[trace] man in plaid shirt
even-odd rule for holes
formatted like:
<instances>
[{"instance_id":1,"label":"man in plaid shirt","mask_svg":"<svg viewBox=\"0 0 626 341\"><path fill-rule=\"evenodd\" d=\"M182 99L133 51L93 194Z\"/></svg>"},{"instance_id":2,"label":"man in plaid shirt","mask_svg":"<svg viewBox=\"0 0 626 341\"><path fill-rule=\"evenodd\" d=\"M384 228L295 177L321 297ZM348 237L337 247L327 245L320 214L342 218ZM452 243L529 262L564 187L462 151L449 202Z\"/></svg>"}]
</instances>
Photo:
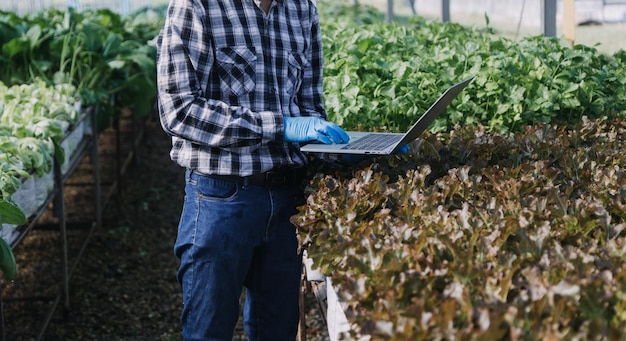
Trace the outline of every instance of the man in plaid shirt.
<instances>
[{"instance_id":1,"label":"man in plaid shirt","mask_svg":"<svg viewBox=\"0 0 626 341\"><path fill-rule=\"evenodd\" d=\"M350 139L340 127L327 121L322 98L322 50L318 12L310 0L219 0L207 1L171 0L158 44L158 96L161 125L172 138L171 159L186 169L186 194L174 251L181 261L177 276L182 288L184 305L181 319L184 340L231 340L239 315L239 300L243 287L247 288L243 324L250 340L294 341L298 328L301 256L297 251L296 231L288 219L296 213L295 198L299 195L298 184L303 178L307 157L299 149L300 143L315 141L326 143L345 143Z\"/></svg>"}]
</instances>

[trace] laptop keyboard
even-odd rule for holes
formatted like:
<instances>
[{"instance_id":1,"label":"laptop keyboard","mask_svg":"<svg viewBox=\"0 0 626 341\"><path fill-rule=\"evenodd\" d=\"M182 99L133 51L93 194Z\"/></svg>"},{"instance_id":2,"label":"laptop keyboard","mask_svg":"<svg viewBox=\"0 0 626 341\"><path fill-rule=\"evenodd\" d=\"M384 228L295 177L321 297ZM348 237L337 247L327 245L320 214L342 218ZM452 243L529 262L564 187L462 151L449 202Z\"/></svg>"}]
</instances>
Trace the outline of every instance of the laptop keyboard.
<instances>
[{"instance_id":1,"label":"laptop keyboard","mask_svg":"<svg viewBox=\"0 0 626 341\"><path fill-rule=\"evenodd\" d=\"M341 149L356 150L354 149L363 150L382 150L399 141L403 136L395 134L383 134L380 133L376 134L372 134L366 135L359 139L355 141L350 143Z\"/></svg>"}]
</instances>

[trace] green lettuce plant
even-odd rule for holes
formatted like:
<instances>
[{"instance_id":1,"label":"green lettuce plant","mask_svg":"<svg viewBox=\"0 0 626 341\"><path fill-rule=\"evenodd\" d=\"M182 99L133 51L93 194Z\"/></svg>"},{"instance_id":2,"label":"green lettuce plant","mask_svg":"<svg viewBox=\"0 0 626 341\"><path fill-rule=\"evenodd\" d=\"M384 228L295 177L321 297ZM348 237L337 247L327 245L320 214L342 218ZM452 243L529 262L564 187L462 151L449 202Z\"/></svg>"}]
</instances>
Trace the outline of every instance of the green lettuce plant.
<instances>
[{"instance_id":1,"label":"green lettuce plant","mask_svg":"<svg viewBox=\"0 0 626 341\"><path fill-rule=\"evenodd\" d=\"M417 18L408 23L386 23L383 16L375 16L367 6L334 6L320 6L323 42L325 48L324 87L326 108L330 119L349 129L405 131L437 98L450 85L470 76L477 76L474 80L433 125L432 132L444 131L466 125L482 125L490 131L515 132L529 124L542 123L566 124L579 122L583 116L591 118L623 116L626 105L625 51L620 51L611 56L604 55L594 48L582 45L564 46L558 39L539 36L528 37L515 41L497 36L488 28L465 27L455 23L443 23Z\"/></svg>"}]
</instances>

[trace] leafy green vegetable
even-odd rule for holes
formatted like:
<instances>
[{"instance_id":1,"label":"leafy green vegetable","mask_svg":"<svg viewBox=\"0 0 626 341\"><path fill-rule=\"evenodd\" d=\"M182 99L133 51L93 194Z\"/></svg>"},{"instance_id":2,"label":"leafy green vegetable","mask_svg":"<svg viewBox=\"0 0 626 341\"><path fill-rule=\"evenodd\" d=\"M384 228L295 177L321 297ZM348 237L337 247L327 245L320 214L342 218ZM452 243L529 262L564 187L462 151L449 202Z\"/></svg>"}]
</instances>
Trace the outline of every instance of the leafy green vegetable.
<instances>
[{"instance_id":1,"label":"leafy green vegetable","mask_svg":"<svg viewBox=\"0 0 626 341\"><path fill-rule=\"evenodd\" d=\"M14 255L10 246L4 239L0 238L0 270L2 270L3 274L6 279L10 281L15 279L17 270L16 261Z\"/></svg>"},{"instance_id":2,"label":"leafy green vegetable","mask_svg":"<svg viewBox=\"0 0 626 341\"><path fill-rule=\"evenodd\" d=\"M472 76L477 77L433 125L432 132L446 131L467 125L483 125L490 131L514 132L527 125L538 123L577 123L584 116L591 118L623 116L626 105L626 73L624 51L617 52L614 56L605 56L594 48L581 45L572 47L563 46L559 40L537 36L524 38L517 42L496 36L488 29L469 28L453 23L441 23L418 18L407 24L386 23L383 16L373 14L369 7L346 7L335 6L319 6L325 51L324 88L326 108L330 119L349 129L404 131L432 104L443 90L462 79Z\"/></svg>"},{"instance_id":3,"label":"leafy green vegetable","mask_svg":"<svg viewBox=\"0 0 626 341\"><path fill-rule=\"evenodd\" d=\"M6 200L0 199L0 224L9 224L20 225L25 223L26 219L23 213L19 207L10 201Z\"/></svg>"},{"instance_id":4,"label":"leafy green vegetable","mask_svg":"<svg viewBox=\"0 0 626 341\"><path fill-rule=\"evenodd\" d=\"M0 40L3 44L0 59L5 67L0 72L0 81L9 85L29 83L41 79L47 84L71 84L76 87L83 105L89 106L99 105L99 118L103 123L99 127L106 127L108 122L125 108L133 111L134 115L141 116L150 113L156 92L156 46L147 43L157 35L164 17L164 8L160 11L146 10L124 17L107 9L77 11L69 7L66 11L51 9L36 14L20 18L10 13L0 12L0 19L4 19L10 26L0 28Z\"/></svg>"}]
</instances>

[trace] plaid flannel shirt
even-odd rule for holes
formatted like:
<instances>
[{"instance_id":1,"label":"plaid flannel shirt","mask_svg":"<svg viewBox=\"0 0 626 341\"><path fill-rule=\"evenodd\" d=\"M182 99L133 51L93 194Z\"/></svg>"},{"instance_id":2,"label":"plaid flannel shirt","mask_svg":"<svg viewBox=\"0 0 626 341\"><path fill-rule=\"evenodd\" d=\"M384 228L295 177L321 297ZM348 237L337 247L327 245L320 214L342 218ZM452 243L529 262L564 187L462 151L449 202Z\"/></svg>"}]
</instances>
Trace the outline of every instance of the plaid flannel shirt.
<instances>
[{"instance_id":1,"label":"plaid flannel shirt","mask_svg":"<svg viewBox=\"0 0 626 341\"><path fill-rule=\"evenodd\" d=\"M162 127L172 138L171 159L180 165L207 174L216 174L245 176L281 167L303 167L307 161L298 144L284 142L283 116L314 116L326 118L322 96L322 75L323 61L318 12L310 0L274 0L267 15L253 0L218 0L206 1L172 0L169 5L165 24L158 39L157 76L159 115Z\"/></svg>"}]
</instances>

